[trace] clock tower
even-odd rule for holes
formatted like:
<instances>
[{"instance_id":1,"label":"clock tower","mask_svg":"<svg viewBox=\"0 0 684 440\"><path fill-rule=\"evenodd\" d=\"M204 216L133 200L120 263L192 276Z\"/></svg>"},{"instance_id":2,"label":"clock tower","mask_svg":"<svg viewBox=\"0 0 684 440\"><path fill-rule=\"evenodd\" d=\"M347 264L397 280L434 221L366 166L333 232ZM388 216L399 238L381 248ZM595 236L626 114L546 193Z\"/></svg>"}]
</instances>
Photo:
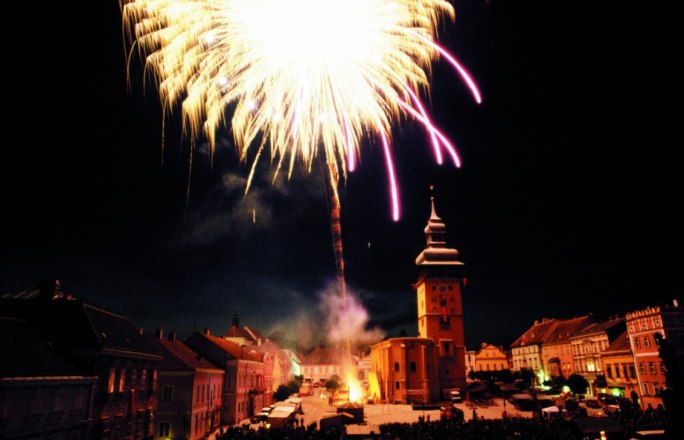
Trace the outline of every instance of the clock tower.
<instances>
[{"instance_id":1,"label":"clock tower","mask_svg":"<svg viewBox=\"0 0 684 440\"><path fill-rule=\"evenodd\" d=\"M463 263L458 259L459 254L456 249L447 247L445 239L446 227L442 220L436 213L433 197L431 203L431 214L424 231L427 238L427 245L415 260L418 270L418 280L414 286L417 294L418 326L420 337L432 339L437 349L440 388L443 390L453 388L465 388L466 383L465 370L465 346L461 292L464 286Z\"/></svg>"}]
</instances>

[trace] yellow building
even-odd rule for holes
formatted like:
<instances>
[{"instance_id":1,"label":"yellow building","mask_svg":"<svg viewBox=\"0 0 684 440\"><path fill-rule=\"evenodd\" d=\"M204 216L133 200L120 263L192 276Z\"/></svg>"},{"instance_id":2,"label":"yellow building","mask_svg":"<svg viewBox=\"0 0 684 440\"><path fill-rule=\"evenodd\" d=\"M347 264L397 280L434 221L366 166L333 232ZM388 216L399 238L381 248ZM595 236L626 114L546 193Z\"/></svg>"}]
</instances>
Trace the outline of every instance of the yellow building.
<instances>
[{"instance_id":1,"label":"yellow building","mask_svg":"<svg viewBox=\"0 0 684 440\"><path fill-rule=\"evenodd\" d=\"M475 355L475 363L474 368L476 372L483 371L501 371L509 368L508 361L506 353L499 347L486 343L482 343L480 350Z\"/></svg>"},{"instance_id":2,"label":"yellow building","mask_svg":"<svg viewBox=\"0 0 684 440\"><path fill-rule=\"evenodd\" d=\"M607 388L598 391L614 395L631 398L633 391L638 396L640 394L633 354L630 344L628 333L629 332L625 331L601 353L601 358L604 369Z\"/></svg>"}]
</instances>

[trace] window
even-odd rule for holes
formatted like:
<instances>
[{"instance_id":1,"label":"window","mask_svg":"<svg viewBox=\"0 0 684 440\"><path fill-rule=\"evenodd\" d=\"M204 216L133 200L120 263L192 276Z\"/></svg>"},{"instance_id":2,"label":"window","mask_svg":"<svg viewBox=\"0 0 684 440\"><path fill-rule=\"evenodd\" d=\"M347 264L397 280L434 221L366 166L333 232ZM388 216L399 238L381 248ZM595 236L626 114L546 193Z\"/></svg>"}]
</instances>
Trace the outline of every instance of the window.
<instances>
[{"instance_id":1,"label":"window","mask_svg":"<svg viewBox=\"0 0 684 440\"><path fill-rule=\"evenodd\" d=\"M640 374L645 374L646 372L646 367L644 362L640 362L639 364L639 368Z\"/></svg>"},{"instance_id":2,"label":"window","mask_svg":"<svg viewBox=\"0 0 684 440\"><path fill-rule=\"evenodd\" d=\"M654 393L657 396L659 396L661 392L660 386L659 383L655 382L653 382L652 385L653 385Z\"/></svg>"},{"instance_id":3,"label":"window","mask_svg":"<svg viewBox=\"0 0 684 440\"><path fill-rule=\"evenodd\" d=\"M125 391L126 379L126 370L125 368L121 368L119 378L118 392L122 393L123 392Z\"/></svg>"},{"instance_id":4,"label":"window","mask_svg":"<svg viewBox=\"0 0 684 440\"><path fill-rule=\"evenodd\" d=\"M444 342L443 344L443 348L444 354L449 354L450 352L450 344L448 342Z\"/></svg>"},{"instance_id":5,"label":"window","mask_svg":"<svg viewBox=\"0 0 684 440\"><path fill-rule=\"evenodd\" d=\"M630 375L629 377L633 379L636 377L635 368L633 364L631 365L629 365L629 369Z\"/></svg>"},{"instance_id":6,"label":"window","mask_svg":"<svg viewBox=\"0 0 684 440\"><path fill-rule=\"evenodd\" d=\"M415 372L416 370L416 363L414 362L410 362L410 370L411 372Z\"/></svg>"},{"instance_id":7,"label":"window","mask_svg":"<svg viewBox=\"0 0 684 440\"><path fill-rule=\"evenodd\" d=\"M116 372L115 368L108 368L107 392L108 394L114 393L115 387L115 376Z\"/></svg>"},{"instance_id":8,"label":"window","mask_svg":"<svg viewBox=\"0 0 684 440\"><path fill-rule=\"evenodd\" d=\"M612 365L610 364L606 364L606 377L612 379L613 375L612 374ZM617 376L619 373L619 369L616 369L616 373L616 377L620 377L618 376Z\"/></svg>"},{"instance_id":9,"label":"window","mask_svg":"<svg viewBox=\"0 0 684 440\"><path fill-rule=\"evenodd\" d=\"M164 386L163 389L162 398L163 402L172 402L173 400L173 386Z\"/></svg>"},{"instance_id":10,"label":"window","mask_svg":"<svg viewBox=\"0 0 684 440\"><path fill-rule=\"evenodd\" d=\"M395 362L394 365L394 371L398 372L399 370L400 372L400 367L398 362Z\"/></svg>"},{"instance_id":11,"label":"window","mask_svg":"<svg viewBox=\"0 0 684 440\"><path fill-rule=\"evenodd\" d=\"M639 338L635 336L634 341L635 348L639 349L641 345L640 342Z\"/></svg>"},{"instance_id":12,"label":"window","mask_svg":"<svg viewBox=\"0 0 684 440\"><path fill-rule=\"evenodd\" d=\"M650 395L648 383L646 382L644 382L643 385L643 394L646 395Z\"/></svg>"},{"instance_id":13,"label":"window","mask_svg":"<svg viewBox=\"0 0 684 440\"><path fill-rule=\"evenodd\" d=\"M653 375L657 374L656 373L656 369L655 364L654 362L649 362L648 366L649 368L649 373Z\"/></svg>"},{"instance_id":14,"label":"window","mask_svg":"<svg viewBox=\"0 0 684 440\"><path fill-rule=\"evenodd\" d=\"M168 437L170 434L170 423L168 422L161 422L159 423L158 432L158 436L161 437Z\"/></svg>"},{"instance_id":15,"label":"window","mask_svg":"<svg viewBox=\"0 0 684 440\"><path fill-rule=\"evenodd\" d=\"M626 364L622 364L623 376L626 378L628 378L628 365Z\"/></svg>"},{"instance_id":16,"label":"window","mask_svg":"<svg viewBox=\"0 0 684 440\"><path fill-rule=\"evenodd\" d=\"M644 347L649 348L650 346L650 340L646 335L644 338Z\"/></svg>"}]
</instances>

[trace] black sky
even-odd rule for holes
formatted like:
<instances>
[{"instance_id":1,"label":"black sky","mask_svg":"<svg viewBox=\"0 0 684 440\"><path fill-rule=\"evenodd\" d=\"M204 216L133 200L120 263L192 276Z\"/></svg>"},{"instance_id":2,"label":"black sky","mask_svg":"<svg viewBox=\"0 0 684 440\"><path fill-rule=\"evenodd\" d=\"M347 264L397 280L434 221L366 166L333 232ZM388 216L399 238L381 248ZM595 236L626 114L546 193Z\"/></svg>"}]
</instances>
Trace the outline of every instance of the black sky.
<instances>
[{"instance_id":1,"label":"black sky","mask_svg":"<svg viewBox=\"0 0 684 440\"><path fill-rule=\"evenodd\" d=\"M435 166L425 133L416 124L396 127L394 147L403 204L401 221L391 221L381 151L371 145L364 151L361 165L342 189L342 228L348 285L370 314L370 324L395 335L402 329L415 335L414 260L425 244L423 229L429 213L430 184L435 186L436 209L447 225L447 242L459 250L467 269L468 284L463 296L467 344L510 343L538 318L620 314L677 298L682 291L682 176L679 157L681 78L678 22L672 12L652 4L634 8L620 2L456 1L457 21L442 32L442 41L475 75L482 91L484 104L477 106L447 64L434 66L432 116L457 145L463 167ZM188 153L177 126L167 124L165 149L161 150L161 111L154 93L143 94L138 78L128 85L118 2L37 1L10 24L5 41L6 70L1 202L0 292L29 289L47 278L57 278L75 295L125 313L135 324L151 330L160 326L183 333L206 327L225 331L236 311L243 323L267 332L276 327L302 330L305 319L318 320L319 295L336 279L326 205L319 169L270 184L271 169L265 165L248 197L241 196L247 167L237 161L229 139L222 141L211 167L201 146L194 158L190 193L187 199Z\"/></svg>"}]
</instances>

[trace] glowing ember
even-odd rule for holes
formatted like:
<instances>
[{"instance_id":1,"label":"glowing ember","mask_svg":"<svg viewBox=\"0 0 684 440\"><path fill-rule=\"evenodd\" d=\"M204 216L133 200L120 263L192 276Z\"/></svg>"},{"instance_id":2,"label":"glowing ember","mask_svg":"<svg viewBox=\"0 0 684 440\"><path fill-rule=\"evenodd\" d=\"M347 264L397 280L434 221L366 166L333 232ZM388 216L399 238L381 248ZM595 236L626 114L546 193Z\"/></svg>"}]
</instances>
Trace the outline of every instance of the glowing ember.
<instances>
[{"instance_id":1,"label":"glowing ember","mask_svg":"<svg viewBox=\"0 0 684 440\"><path fill-rule=\"evenodd\" d=\"M431 61L444 57L463 79L479 104L481 98L474 81L457 60L436 42L438 26L445 20L454 20L454 7L446 0L121 0L125 28L132 42L131 54L144 56L146 69L157 84L163 108L168 112L180 106L184 132L195 141L202 135L207 139L213 154L218 129L230 118L230 128L242 161L246 160L251 149L256 149L247 187L251 182L258 159L266 147L270 150L277 172L284 166L290 175L298 161L310 170L313 160L322 154L326 163L340 179L360 161L360 145L365 138L381 143L388 170L393 219L399 218L398 190L390 145L393 122L411 119L421 122L431 138L437 161L441 164L443 147L458 167L459 159L453 146L431 121L420 98L429 96L429 76Z\"/></svg>"}]
</instances>

